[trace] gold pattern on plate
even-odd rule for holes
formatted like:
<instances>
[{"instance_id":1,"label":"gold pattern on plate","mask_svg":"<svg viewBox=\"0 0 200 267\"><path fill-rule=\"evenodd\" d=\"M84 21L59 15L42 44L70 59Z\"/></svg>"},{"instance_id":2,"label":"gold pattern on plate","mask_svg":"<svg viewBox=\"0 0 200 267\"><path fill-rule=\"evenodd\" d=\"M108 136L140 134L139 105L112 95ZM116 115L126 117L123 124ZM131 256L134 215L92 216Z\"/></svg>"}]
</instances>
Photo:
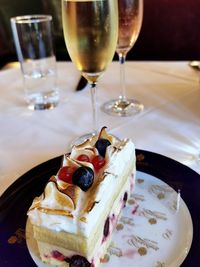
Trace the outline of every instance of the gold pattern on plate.
<instances>
[{"instance_id":1,"label":"gold pattern on plate","mask_svg":"<svg viewBox=\"0 0 200 267\"><path fill-rule=\"evenodd\" d=\"M144 195L137 194L133 193L132 195L131 193L131 197L136 201L144 201L145 199Z\"/></svg>"},{"instance_id":2,"label":"gold pattern on plate","mask_svg":"<svg viewBox=\"0 0 200 267\"><path fill-rule=\"evenodd\" d=\"M138 253L141 255L139 256L143 256L147 254L147 249L144 247L140 247L138 250Z\"/></svg>"},{"instance_id":3,"label":"gold pattern on plate","mask_svg":"<svg viewBox=\"0 0 200 267\"><path fill-rule=\"evenodd\" d=\"M137 202L133 199L131 197L128 201L128 204L131 205L135 204Z\"/></svg>"},{"instance_id":4,"label":"gold pattern on plate","mask_svg":"<svg viewBox=\"0 0 200 267\"><path fill-rule=\"evenodd\" d=\"M157 223L157 220L154 218L151 218L147 221L152 225Z\"/></svg>"},{"instance_id":5,"label":"gold pattern on plate","mask_svg":"<svg viewBox=\"0 0 200 267\"><path fill-rule=\"evenodd\" d=\"M119 248L115 246L113 246L115 245L111 243L111 244L108 248L107 252L111 255L114 255L118 257L122 257L123 255L122 250Z\"/></svg>"},{"instance_id":6,"label":"gold pattern on plate","mask_svg":"<svg viewBox=\"0 0 200 267\"><path fill-rule=\"evenodd\" d=\"M11 244L15 244L17 241L17 237L16 236L12 236L8 239L8 243Z\"/></svg>"},{"instance_id":7,"label":"gold pattern on plate","mask_svg":"<svg viewBox=\"0 0 200 267\"><path fill-rule=\"evenodd\" d=\"M141 166L149 166L149 164L146 160L144 154L140 153L142 154L137 155L136 158L137 164Z\"/></svg>"},{"instance_id":8,"label":"gold pattern on plate","mask_svg":"<svg viewBox=\"0 0 200 267\"><path fill-rule=\"evenodd\" d=\"M14 235L11 236L8 240L8 244L14 244L17 243L15 242L20 243L25 240L25 230L21 228L19 228L15 231Z\"/></svg>"},{"instance_id":9,"label":"gold pattern on plate","mask_svg":"<svg viewBox=\"0 0 200 267\"><path fill-rule=\"evenodd\" d=\"M120 218L120 221L121 223L129 225L134 226L134 219L129 217L123 216Z\"/></svg>"},{"instance_id":10,"label":"gold pattern on plate","mask_svg":"<svg viewBox=\"0 0 200 267\"><path fill-rule=\"evenodd\" d=\"M162 234L163 238L170 240L173 234L173 232L171 230L167 229L166 228L166 232Z\"/></svg>"},{"instance_id":11,"label":"gold pattern on plate","mask_svg":"<svg viewBox=\"0 0 200 267\"><path fill-rule=\"evenodd\" d=\"M137 157L136 158L138 162L143 161L145 158L144 154L140 153L142 154L137 155Z\"/></svg>"},{"instance_id":12,"label":"gold pattern on plate","mask_svg":"<svg viewBox=\"0 0 200 267\"><path fill-rule=\"evenodd\" d=\"M123 230L124 226L123 224L117 224L116 229L118 231Z\"/></svg>"},{"instance_id":13,"label":"gold pattern on plate","mask_svg":"<svg viewBox=\"0 0 200 267\"><path fill-rule=\"evenodd\" d=\"M139 249L140 247L144 247L148 249L150 248L156 251L159 249L158 244L156 241L150 240L145 238L141 238L141 237L135 235L131 235L129 239L127 241L130 246L133 246Z\"/></svg>"},{"instance_id":14,"label":"gold pattern on plate","mask_svg":"<svg viewBox=\"0 0 200 267\"><path fill-rule=\"evenodd\" d=\"M172 188L167 185L161 185L155 184L150 187L150 192L153 194L160 200L164 199L166 196L166 194L172 193L175 191Z\"/></svg>"},{"instance_id":15,"label":"gold pattern on plate","mask_svg":"<svg viewBox=\"0 0 200 267\"><path fill-rule=\"evenodd\" d=\"M137 181L138 184L140 184L144 183L144 179L138 178Z\"/></svg>"},{"instance_id":16,"label":"gold pattern on plate","mask_svg":"<svg viewBox=\"0 0 200 267\"><path fill-rule=\"evenodd\" d=\"M164 267L165 265L165 263L163 262L157 262L155 267Z\"/></svg>"},{"instance_id":17,"label":"gold pattern on plate","mask_svg":"<svg viewBox=\"0 0 200 267\"><path fill-rule=\"evenodd\" d=\"M165 198L165 194L162 192L160 192L157 196L158 199L160 200Z\"/></svg>"},{"instance_id":18,"label":"gold pattern on plate","mask_svg":"<svg viewBox=\"0 0 200 267\"><path fill-rule=\"evenodd\" d=\"M153 218L163 220L167 220L167 218L166 214L158 211L154 211L147 209L143 209L141 210L139 215L142 216L146 217L148 219Z\"/></svg>"}]
</instances>

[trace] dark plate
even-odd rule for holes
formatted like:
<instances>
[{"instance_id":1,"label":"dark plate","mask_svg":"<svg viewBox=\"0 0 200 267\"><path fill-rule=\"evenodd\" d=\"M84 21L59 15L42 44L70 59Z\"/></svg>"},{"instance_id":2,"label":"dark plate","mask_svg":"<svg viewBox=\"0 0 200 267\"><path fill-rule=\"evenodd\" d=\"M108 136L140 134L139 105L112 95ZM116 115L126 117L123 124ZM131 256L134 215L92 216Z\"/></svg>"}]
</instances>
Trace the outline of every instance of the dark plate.
<instances>
[{"instance_id":1,"label":"dark plate","mask_svg":"<svg viewBox=\"0 0 200 267\"><path fill-rule=\"evenodd\" d=\"M25 225L27 217L26 213L34 197L42 193L45 185L51 175L56 174L61 164L62 155L41 164L27 172L12 184L3 194L0 198L0 266L5 267L7 266L12 267L16 266L25 267L29 267L36 266L29 254L26 244L25 237ZM181 188L181 195L185 202L190 212L193 223L193 242L189 253L181 267L195 267L199 266L200 260L200 179L200 175L184 165L164 156L151 152L140 150L136 150L137 158L137 170L150 174L164 181L176 190Z\"/></svg>"}]
</instances>

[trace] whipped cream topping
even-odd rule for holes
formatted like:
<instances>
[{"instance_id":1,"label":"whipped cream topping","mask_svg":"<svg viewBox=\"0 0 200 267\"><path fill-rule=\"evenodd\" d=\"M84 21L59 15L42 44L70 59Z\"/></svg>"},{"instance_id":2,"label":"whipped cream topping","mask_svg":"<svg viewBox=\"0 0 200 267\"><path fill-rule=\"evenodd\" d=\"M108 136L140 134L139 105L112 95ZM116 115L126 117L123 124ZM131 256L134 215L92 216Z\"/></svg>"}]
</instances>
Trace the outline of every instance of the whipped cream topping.
<instances>
[{"instance_id":1,"label":"whipped cream topping","mask_svg":"<svg viewBox=\"0 0 200 267\"><path fill-rule=\"evenodd\" d=\"M64 155L63 160L63 166L69 166L75 168L82 166L86 166L90 168L94 171L94 181L91 187L85 192L81 190L78 186L59 180L58 175L51 177L45 188L44 193L39 197L35 198L28 212L28 216L33 224L39 226L46 227L52 230L59 231L63 231L80 234L87 237L89 236L94 226L98 221L105 208L109 202L111 196L120 184L120 177L122 177L124 169L126 169L126 165L132 161L133 173L135 172L135 148L133 143L130 139L119 140L106 133L105 128L104 127L100 133L99 137L95 137L78 146L73 147L70 154ZM111 145L107 147L105 158L106 163L99 171L95 171L92 163L88 162L78 161L77 158L79 155L84 154L91 158L99 154L97 149L95 148L95 144L98 138L104 138L110 141Z\"/></svg>"}]
</instances>

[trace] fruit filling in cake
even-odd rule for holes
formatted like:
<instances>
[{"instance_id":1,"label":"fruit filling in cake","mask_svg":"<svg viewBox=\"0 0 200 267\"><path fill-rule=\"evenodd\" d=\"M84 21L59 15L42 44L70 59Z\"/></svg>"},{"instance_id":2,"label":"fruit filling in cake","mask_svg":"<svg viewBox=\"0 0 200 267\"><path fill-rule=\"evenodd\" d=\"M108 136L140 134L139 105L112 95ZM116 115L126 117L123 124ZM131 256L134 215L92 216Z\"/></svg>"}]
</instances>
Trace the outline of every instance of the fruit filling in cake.
<instances>
[{"instance_id":1,"label":"fruit filling in cake","mask_svg":"<svg viewBox=\"0 0 200 267\"><path fill-rule=\"evenodd\" d=\"M128 199L134 187L135 171L135 148L133 142L129 139L120 140L107 133L105 126L96 137L95 136L80 145L73 147L71 152L63 156L62 164L56 175L51 177L45 187L44 191L41 196L35 198L28 212L28 223L32 225L35 240L36 240L41 260L49 265L73 267L98 267L110 243L113 230L114 230L120 215L121 211L125 206Z\"/></svg>"}]
</instances>

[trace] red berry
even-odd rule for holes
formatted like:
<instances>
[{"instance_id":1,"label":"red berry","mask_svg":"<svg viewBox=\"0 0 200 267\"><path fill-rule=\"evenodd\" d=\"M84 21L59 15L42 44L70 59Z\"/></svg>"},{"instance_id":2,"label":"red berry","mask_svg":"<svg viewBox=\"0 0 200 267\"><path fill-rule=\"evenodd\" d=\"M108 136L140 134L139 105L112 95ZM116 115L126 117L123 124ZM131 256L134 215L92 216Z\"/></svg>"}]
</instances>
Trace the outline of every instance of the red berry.
<instances>
[{"instance_id":1,"label":"red berry","mask_svg":"<svg viewBox=\"0 0 200 267\"><path fill-rule=\"evenodd\" d=\"M87 162L91 161L90 160L88 156L84 154L82 154L78 156L77 159L77 160Z\"/></svg>"},{"instance_id":2,"label":"red berry","mask_svg":"<svg viewBox=\"0 0 200 267\"><path fill-rule=\"evenodd\" d=\"M101 169L105 164L106 161L105 160L102 156L98 155L96 156L92 159L92 163L94 167L95 170L97 171Z\"/></svg>"},{"instance_id":3,"label":"red berry","mask_svg":"<svg viewBox=\"0 0 200 267\"><path fill-rule=\"evenodd\" d=\"M63 181L68 183L72 183L72 176L75 170L75 168L73 167L65 166L61 168L58 173L58 178Z\"/></svg>"},{"instance_id":4,"label":"red berry","mask_svg":"<svg viewBox=\"0 0 200 267\"><path fill-rule=\"evenodd\" d=\"M56 250L55 250L51 252L52 257L58 260L59 261L64 261L66 257L58 251Z\"/></svg>"}]
</instances>

